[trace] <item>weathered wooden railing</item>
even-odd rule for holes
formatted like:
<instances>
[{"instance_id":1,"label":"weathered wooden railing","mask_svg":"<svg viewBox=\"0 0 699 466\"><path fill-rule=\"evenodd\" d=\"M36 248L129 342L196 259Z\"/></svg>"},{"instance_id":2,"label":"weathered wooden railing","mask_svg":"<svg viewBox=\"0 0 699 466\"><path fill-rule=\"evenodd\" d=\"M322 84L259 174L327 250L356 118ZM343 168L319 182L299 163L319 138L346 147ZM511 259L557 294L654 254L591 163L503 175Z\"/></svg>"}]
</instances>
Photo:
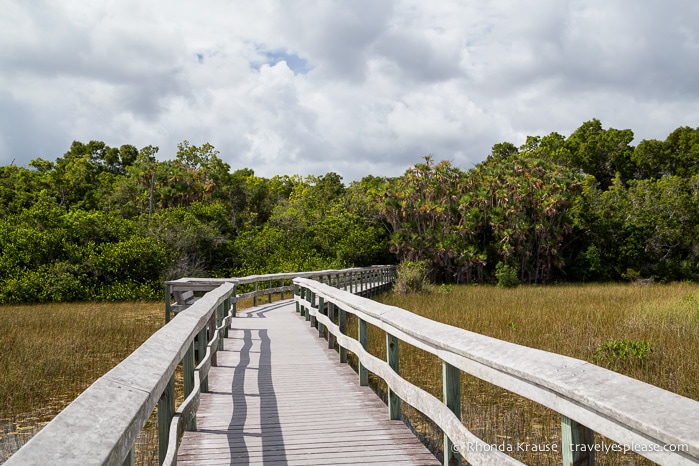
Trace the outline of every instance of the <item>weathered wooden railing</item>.
<instances>
[{"instance_id":1,"label":"weathered wooden railing","mask_svg":"<svg viewBox=\"0 0 699 466\"><path fill-rule=\"evenodd\" d=\"M583 361L502 341L429 320L399 308L388 306L344 292L324 284L297 277L294 281L297 310L323 333L327 327L330 348L338 341L340 362L347 362L347 350L357 355L359 362L359 383L364 386L368 383L367 370L385 380L388 387L388 410L391 419L399 419L401 399L434 421L444 433L444 465L460 461L457 452L472 465L522 465L493 445L488 445L469 431L460 420L460 377L462 371L553 409L562 415L562 463L566 465L594 465L594 450L601 446L593 443L593 431L618 443L617 448L633 451L663 465L699 465L699 402L675 394ZM444 403L432 395L401 378L399 374L399 340L431 353L441 358L443 371ZM385 331L387 348L387 362L367 352L367 323ZM355 314L358 322L357 340L346 335L347 313Z\"/></svg>"},{"instance_id":2,"label":"weathered wooden railing","mask_svg":"<svg viewBox=\"0 0 699 466\"><path fill-rule=\"evenodd\" d=\"M392 283L395 269L389 265L365 268L254 276L229 279L182 279L166 283L166 324L123 361L95 382L6 462L8 466L34 464L84 465L88 464L127 465L134 463L134 444L157 404L158 412L159 456L161 464L175 464L178 442L185 429L196 429L196 412L199 405L200 393L208 391L207 378L210 367L216 364L216 351L222 348L222 333L226 334L236 311L237 301L252 297L255 304L260 296L266 295L271 303L273 293L290 293L293 288L290 280L300 277L332 283L350 291L365 294ZM181 362L183 367L184 403L175 411L175 370ZM172 320L172 296L183 301L184 294L190 302L177 303L179 315ZM251 287L253 291L237 294L236 288Z\"/></svg>"}]
</instances>

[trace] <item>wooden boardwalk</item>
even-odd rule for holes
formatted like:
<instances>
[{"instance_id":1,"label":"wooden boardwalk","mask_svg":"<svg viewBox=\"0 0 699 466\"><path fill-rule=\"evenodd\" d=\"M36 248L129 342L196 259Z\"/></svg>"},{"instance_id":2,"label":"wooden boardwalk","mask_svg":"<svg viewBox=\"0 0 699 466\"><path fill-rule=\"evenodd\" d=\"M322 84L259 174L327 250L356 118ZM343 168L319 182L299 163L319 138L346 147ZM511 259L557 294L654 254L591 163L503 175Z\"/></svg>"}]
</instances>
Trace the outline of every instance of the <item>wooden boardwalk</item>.
<instances>
[{"instance_id":1,"label":"wooden boardwalk","mask_svg":"<svg viewBox=\"0 0 699 466\"><path fill-rule=\"evenodd\" d=\"M203 393L197 416L197 432L185 432L178 456L178 464L217 465L345 465L363 464L384 465L436 465L440 464L401 421L389 421L386 405L367 387L359 387L357 374L346 364L340 364L337 352L327 349L327 341L318 337L318 331L296 313L293 301L283 301L239 312L222 350L218 352L218 367L212 367L209 376L209 393Z\"/></svg>"}]
</instances>

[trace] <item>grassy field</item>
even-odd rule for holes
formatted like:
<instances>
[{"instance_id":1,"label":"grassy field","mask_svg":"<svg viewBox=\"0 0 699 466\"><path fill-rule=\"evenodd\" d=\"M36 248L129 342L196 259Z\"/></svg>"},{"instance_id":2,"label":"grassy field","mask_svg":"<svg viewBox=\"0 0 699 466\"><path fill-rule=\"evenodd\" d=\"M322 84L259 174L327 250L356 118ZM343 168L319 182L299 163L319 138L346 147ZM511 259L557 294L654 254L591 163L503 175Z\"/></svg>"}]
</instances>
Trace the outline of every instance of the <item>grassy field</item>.
<instances>
[{"instance_id":1,"label":"grassy field","mask_svg":"<svg viewBox=\"0 0 699 466\"><path fill-rule=\"evenodd\" d=\"M431 319L507 341L585 360L699 401L699 285L679 284L639 286L629 284L589 285L571 285L544 287L524 286L512 290L488 286L459 286L426 295L383 295L379 301L406 309ZM465 374L462 378L462 417L469 429L488 443L526 443L547 444L560 442L560 416L555 412ZM433 356L403 343L401 347L401 375L441 399L441 363ZM407 409L403 412L430 443L441 448L441 437L419 414ZM599 455L597 464L653 464L637 456L628 455ZM559 455L522 453L514 456L528 464L561 464ZM370 351L382 358L385 352L384 333L375 328L370 328L369 339ZM618 347L608 342L625 340L645 349L639 358L624 358ZM382 383L374 381L381 390Z\"/></svg>"},{"instance_id":2,"label":"grassy field","mask_svg":"<svg viewBox=\"0 0 699 466\"><path fill-rule=\"evenodd\" d=\"M63 303L20 306L0 306L0 411L0 464L4 461L96 380L120 362L164 324L164 302L147 302L143 303ZM154 412L136 443L136 465L158 465L157 451L156 412ZM181 363L176 372L176 386L177 404L182 403ZM238 302L238 309L252 307L252 298Z\"/></svg>"},{"instance_id":3,"label":"grassy field","mask_svg":"<svg viewBox=\"0 0 699 466\"><path fill-rule=\"evenodd\" d=\"M398 296L388 293L379 298L383 302L407 309L429 318L497 338L586 360L699 401L699 286L695 284L646 285L602 285L502 288L486 286L460 286L427 295ZM104 304L84 303L0 307L0 462L100 376L117 364L163 324L163 303L136 303ZM542 444L560 442L560 416L554 412L469 376L462 376L462 417L468 428L488 443L523 442ZM403 344L401 348L401 374L409 380L441 398L441 366L436 357ZM644 354L640 360L626 360L595 351L609 341L650 342L652 351ZM404 406L403 411L414 427L435 449L441 447L441 435L417 413ZM153 464L153 427L151 423L138 441L147 447L137 457L137 464ZM598 456L598 464L650 464L636 455ZM369 340L370 352L384 357L385 343L383 332L370 326ZM528 464L561 464L558 455L533 455L529 453L517 457ZM372 383L381 391L381 382L372 378ZM239 303L241 309L252 304Z\"/></svg>"},{"instance_id":4,"label":"grassy field","mask_svg":"<svg viewBox=\"0 0 699 466\"><path fill-rule=\"evenodd\" d=\"M47 304L28 306L4 306L0 307L0 390L0 463L98 378L117 364L162 326L164 319L164 303L91 303Z\"/></svg>"}]
</instances>

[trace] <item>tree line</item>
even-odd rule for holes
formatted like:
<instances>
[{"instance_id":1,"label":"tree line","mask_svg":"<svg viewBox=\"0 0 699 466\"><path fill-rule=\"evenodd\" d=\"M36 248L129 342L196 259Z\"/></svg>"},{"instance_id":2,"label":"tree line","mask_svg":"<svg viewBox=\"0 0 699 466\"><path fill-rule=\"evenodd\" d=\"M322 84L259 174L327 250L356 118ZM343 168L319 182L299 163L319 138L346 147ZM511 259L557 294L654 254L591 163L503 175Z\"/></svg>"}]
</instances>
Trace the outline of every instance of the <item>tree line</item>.
<instances>
[{"instance_id":1,"label":"tree line","mask_svg":"<svg viewBox=\"0 0 699 466\"><path fill-rule=\"evenodd\" d=\"M210 143L197 146L183 140L172 159L157 160L158 147L108 146L101 141L74 142L65 154L53 161L36 158L26 168L11 165L0 168L0 302L150 299L162 296L162 280L185 276L216 277L355 266L410 260L428 262L434 280L445 282L494 282L496 269L509 268L522 282L597 281L653 277L660 280L696 280L699 275L697 234L699 225L699 128L682 127L674 131L664 140L645 140L634 147L632 130L605 129L597 119L585 123L567 138L555 133L542 137L531 137L519 148L508 142L496 144L485 161L466 171L428 156L395 179L369 175L346 186L339 175L258 177L250 168L232 170Z\"/></svg>"},{"instance_id":2,"label":"tree line","mask_svg":"<svg viewBox=\"0 0 699 466\"><path fill-rule=\"evenodd\" d=\"M585 123L567 138L555 132L543 137L529 137L520 148L508 143L496 144L486 160L465 172L444 161L437 163L429 156L389 184L383 199L383 213L391 225L390 247L400 260L427 261L438 280L461 282L493 281L498 266L512 271L523 283L548 283L556 281L601 281L646 278L662 280L696 280L699 276L699 201L699 128L680 127L663 140L644 140L634 148L632 130L604 129L598 119Z\"/></svg>"}]
</instances>

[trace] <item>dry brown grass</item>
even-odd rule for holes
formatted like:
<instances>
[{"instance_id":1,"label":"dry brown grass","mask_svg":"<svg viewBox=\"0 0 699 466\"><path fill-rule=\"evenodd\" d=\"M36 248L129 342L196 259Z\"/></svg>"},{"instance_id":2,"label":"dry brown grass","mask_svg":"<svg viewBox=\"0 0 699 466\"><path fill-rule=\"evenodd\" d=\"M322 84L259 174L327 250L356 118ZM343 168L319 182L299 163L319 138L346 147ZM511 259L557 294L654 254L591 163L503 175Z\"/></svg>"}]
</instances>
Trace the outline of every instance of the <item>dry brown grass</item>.
<instances>
[{"instance_id":1,"label":"dry brown grass","mask_svg":"<svg viewBox=\"0 0 699 466\"><path fill-rule=\"evenodd\" d=\"M120 362L164 324L164 302L148 302L144 303L67 303L0 307L0 417L0 463L2 463L97 379ZM157 406L136 443L136 465L158 465L157 438ZM182 368L180 364L175 373L176 404L183 402ZM253 299L245 299L238 303L239 310L252 307ZM257 298L260 304L267 302L267 296ZM281 295L275 294L273 300L278 301Z\"/></svg>"},{"instance_id":2,"label":"dry brown grass","mask_svg":"<svg viewBox=\"0 0 699 466\"><path fill-rule=\"evenodd\" d=\"M623 339L652 341L654 352L644 364L629 364L616 367L620 372L694 399L699 399L699 288L696 284L674 284L640 287L629 285L602 285L502 288L482 286L458 286L448 294L402 296L384 295L381 300L435 320L508 341L591 361L595 348L606 341ZM163 324L163 303L135 303L105 304L86 303L0 307L0 463L96 379L117 364ZM546 443L560 442L560 418L558 414L472 377L462 376L462 417L470 430L489 443L514 442ZM441 398L441 366L436 357L402 343L401 348L401 373L409 380ZM139 439L138 464L157 464L155 425L151 421ZM420 414L404 406L403 411L418 432L435 448L441 447L441 437ZM384 334L370 326L369 343L371 353L383 357L385 353ZM518 457L529 464L560 464L559 456L526 454ZM649 464L635 456L599 457L598 464ZM350 320L349 333L356 337L356 323ZM252 299L238 304L239 309L251 307ZM371 382L380 389L382 384L372 377ZM260 304L268 302L265 296L259 300Z\"/></svg>"},{"instance_id":3,"label":"dry brown grass","mask_svg":"<svg viewBox=\"0 0 699 466\"><path fill-rule=\"evenodd\" d=\"M411 295L405 296L387 294L379 298L382 302L406 309L431 319L500 339L593 362L593 354L599 345L612 340L648 341L652 343L653 352L641 362L622 363L602 362L605 367L699 401L699 357L696 350L699 346L699 285L678 283L667 285L638 286L622 284L596 285L571 285L544 287L525 286L514 289L505 289L489 286L457 286L448 294ZM462 418L469 429L488 443L525 443L548 444L560 442L560 416L555 412L465 374L462 378ZM401 375L441 399L441 364L436 357L403 343L400 350ZM418 431L425 435L427 442L441 448L441 435L425 420L412 410L406 408L403 413L409 417ZM652 464L634 454L610 456L599 455L597 464ZM561 464L559 455L522 453L514 456L528 464ZM385 336L380 330L370 327L369 338L370 351L381 358L385 353Z\"/></svg>"},{"instance_id":4,"label":"dry brown grass","mask_svg":"<svg viewBox=\"0 0 699 466\"><path fill-rule=\"evenodd\" d=\"M161 326L164 320L164 303L92 303L46 304L27 306L0 306L0 374L0 461L4 460L97 379L121 361Z\"/></svg>"}]
</instances>

